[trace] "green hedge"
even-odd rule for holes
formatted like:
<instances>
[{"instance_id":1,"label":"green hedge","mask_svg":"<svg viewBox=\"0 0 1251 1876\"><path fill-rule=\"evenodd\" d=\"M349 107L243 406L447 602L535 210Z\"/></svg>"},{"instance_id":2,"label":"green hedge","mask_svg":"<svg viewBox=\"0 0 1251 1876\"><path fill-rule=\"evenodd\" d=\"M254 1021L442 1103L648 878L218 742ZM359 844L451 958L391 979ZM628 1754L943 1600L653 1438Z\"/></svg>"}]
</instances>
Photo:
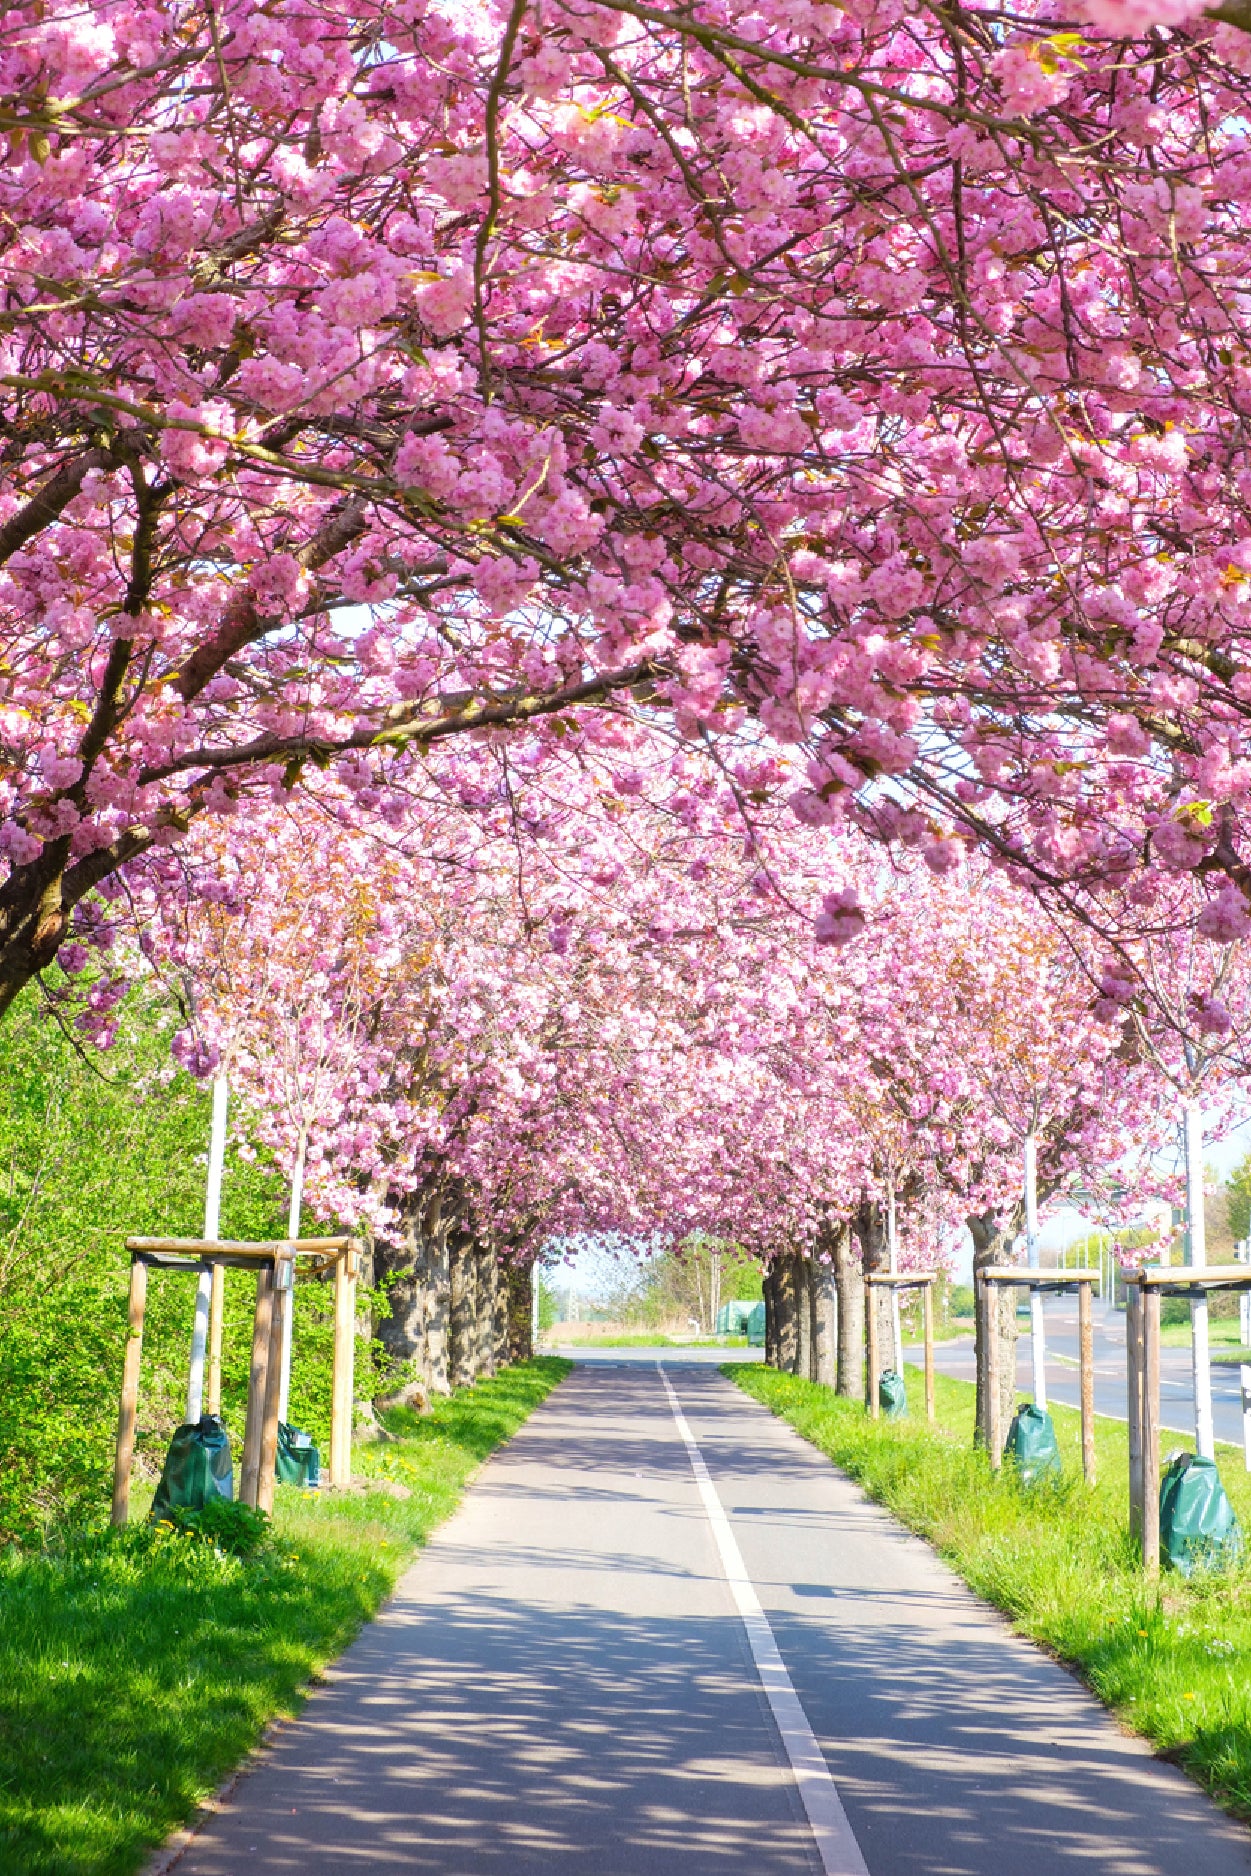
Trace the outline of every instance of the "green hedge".
<instances>
[{"instance_id":1,"label":"green hedge","mask_svg":"<svg viewBox=\"0 0 1251 1876\"><path fill-rule=\"evenodd\" d=\"M150 995L130 998L115 1047L103 1053L79 1049L31 996L3 1024L0 1052L0 1542L37 1539L52 1523L100 1514L107 1505L125 1325L128 1263L122 1247L127 1234L198 1235L202 1228L210 1100L208 1092L172 1065L168 1046L175 1013ZM149 1286L137 1448L141 1470L157 1468L169 1434L182 1417L194 1287L186 1276L154 1272ZM298 1291L292 1415L324 1441L329 1437L329 1289L302 1285ZM271 1165L229 1153L221 1208L223 1231L243 1239L285 1232L285 1185ZM242 1434L255 1280L246 1272L227 1272L222 1408L232 1432Z\"/></svg>"}]
</instances>

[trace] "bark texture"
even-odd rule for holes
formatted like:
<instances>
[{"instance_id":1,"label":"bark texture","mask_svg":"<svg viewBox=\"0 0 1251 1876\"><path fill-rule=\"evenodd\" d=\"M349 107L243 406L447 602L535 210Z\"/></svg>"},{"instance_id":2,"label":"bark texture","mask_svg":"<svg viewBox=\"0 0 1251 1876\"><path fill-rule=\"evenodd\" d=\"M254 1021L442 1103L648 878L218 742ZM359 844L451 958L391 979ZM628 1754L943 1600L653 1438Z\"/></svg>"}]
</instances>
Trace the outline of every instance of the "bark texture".
<instances>
[{"instance_id":1,"label":"bark texture","mask_svg":"<svg viewBox=\"0 0 1251 1876\"><path fill-rule=\"evenodd\" d=\"M862 1202L855 1215L854 1226L861 1250L864 1274L889 1270L889 1245L884 1207L876 1199ZM892 1298L889 1286L865 1286L864 1309L875 1309L879 1356L882 1373L894 1367L894 1338ZM865 1385L867 1389L867 1367Z\"/></svg>"},{"instance_id":2,"label":"bark texture","mask_svg":"<svg viewBox=\"0 0 1251 1876\"><path fill-rule=\"evenodd\" d=\"M1006 1437L1015 1406L1017 1341L1016 1292L1009 1286L996 1286L987 1311L976 1311L976 1383L975 1440L982 1445L989 1445L989 1352L986 1336L987 1325L998 1337L999 1408L998 1413L1001 1440ZM974 1245L973 1263L975 1288L979 1271L1005 1261L1008 1229L990 1213L970 1216L967 1221Z\"/></svg>"},{"instance_id":3,"label":"bark texture","mask_svg":"<svg viewBox=\"0 0 1251 1876\"><path fill-rule=\"evenodd\" d=\"M779 1346L776 1279L777 1266L776 1259L766 1267L762 1282L763 1295L765 1306L765 1364L776 1368L779 1364Z\"/></svg>"},{"instance_id":4,"label":"bark texture","mask_svg":"<svg viewBox=\"0 0 1251 1876\"><path fill-rule=\"evenodd\" d=\"M521 1267L509 1264L506 1274L506 1310L508 1358L513 1361L528 1359L534 1354L532 1338L533 1284L533 1268L529 1266Z\"/></svg>"},{"instance_id":5,"label":"bark texture","mask_svg":"<svg viewBox=\"0 0 1251 1876\"><path fill-rule=\"evenodd\" d=\"M811 1379L812 1371L811 1292L811 1258L796 1255L792 1261L795 1285L796 1307L796 1351L794 1372L803 1378Z\"/></svg>"},{"instance_id":6,"label":"bark texture","mask_svg":"<svg viewBox=\"0 0 1251 1876\"><path fill-rule=\"evenodd\" d=\"M835 1230L831 1247L837 1296L837 1360L836 1393L847 1398L862 1398L864 1389L865 1343L865 1289L857 1239L848 1225L840 1225Z\"/></svg>"},{"instance_id":7,"label":"bark texture","mask_svg":"<svg viewBox=\"0 0 1251 1876\"><path fill-rule=\"evenodd\" d=\"M797 1290L794 1258L787 1256L778 1259L775 1265L775 1292L778 1322L778 1344L777 1367L789 1372L796 1373L799 1348L798 1325Z\"/></svg>"},{"instance_id":8,"label":"bark texture","mask_svg":"<svg viewBox=\"0 0 1251 1876\"><path fill-rule=\"evenodd\" d=\"M838 1311L834 1264L828 1256L813 1259L810 1268L809 1298L810 1302L810 1377L814 1382L833 1388L837 1378L837 1333Z\"/></svg>"},{"instance_id":9,"label":"bark texture","mask_svg":"<svg viewBox=\"0 0 1251 1876\"><path fill-rule=\"evenodd\" d=\"M470 1385L474 1377L477 1349L476 1318L476 1259L472 1242L466 1232L458 1229L453 1235L450 1247L449 1376L452 1389Z\"/></svg>"}]
</instances>

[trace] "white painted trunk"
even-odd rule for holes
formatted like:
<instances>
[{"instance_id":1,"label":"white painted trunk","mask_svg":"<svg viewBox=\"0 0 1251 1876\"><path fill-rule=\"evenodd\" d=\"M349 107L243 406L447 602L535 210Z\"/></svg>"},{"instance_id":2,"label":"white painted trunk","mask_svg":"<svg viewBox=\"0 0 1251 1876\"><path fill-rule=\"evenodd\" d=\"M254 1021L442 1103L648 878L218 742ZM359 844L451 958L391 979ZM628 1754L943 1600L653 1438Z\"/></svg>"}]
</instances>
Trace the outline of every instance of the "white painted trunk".
<instances>
[{"instance_id":1,"label":"white painted trunk","mask_svg":"<svg viewBox=\"0 0 1251 1876\"><path fill-rule=\"evenodd\" d=\"M1193 1268L1204 1268L1207 1261L1203 1177L1203 1140L1201 1107L1194 1098L1185 1101L1183 1112L1186 1171L1187 1225L1187 1261ZM1191 1303L1192 1335L1192 1371L1196 1452L1201 1458L1215 1458L1211 1381L1208 1304L1206 1296L1196 1294Z\"/></svg>"},{"instance_id":2,"label":"white painted trunk","mask_svg":"<svg viewBox=\"0 0 1251 1876\"><path fill-rule=\"evenodd\" d=\"M223 1072L214 1079L213 1100L203 1236L208 1241L216 1241L220 1234L220 1209L228 1103L228 1081ZM189 1368L185 1419L187 1423L196 1424L202 1416L212 1288L212 1271L206 1269L198 1277Z\"/></svg>"},{"instance_id":3,"label":"white painted trunk","mask_svg":"<svg viewBox=\"0 0 1251 1876\"><path fill-rule=\"evenodd\" d=\"M1028 1268L1040 1268L1040 1250L1038 1238L1037 1195L1037 1137L1031 1130L1025 1140L1025 1214ZM1032 1391L1035 1405L1042 1410L1047 1408L1046 1376L1045 1321L1041 1292L1030 1290Z\"/></svg>"}]
</instances>

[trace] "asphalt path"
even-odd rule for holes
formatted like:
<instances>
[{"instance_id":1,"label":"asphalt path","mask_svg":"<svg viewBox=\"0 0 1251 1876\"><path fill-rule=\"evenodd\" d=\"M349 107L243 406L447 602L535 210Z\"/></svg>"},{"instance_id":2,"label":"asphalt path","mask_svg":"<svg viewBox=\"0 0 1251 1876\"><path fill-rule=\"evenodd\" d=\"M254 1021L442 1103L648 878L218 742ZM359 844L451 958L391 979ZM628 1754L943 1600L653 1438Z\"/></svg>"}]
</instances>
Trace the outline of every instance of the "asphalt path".
<instances>
[{"instance_id":1,"label":"asphalt path","mask_svg":"<svg viewBox=\"0 0 1251 1876\"><path fill-rule=\"evenodd\" d=\"M177 1862L177 1876L715 1876L1139 1876L1251 1876L1251 1836L1218 1814L1186 1779L1120 1730L1067 1673L1014 1635L932 1555L789 1430L702 1361L610 1359L583 1362L484 1471L371 1625Z\"/></svg>"},{"instance_id":2,"label":"asphalt path","mask_svg":"<svg viewBox=\"0 0 1251 1876\"><path fill-rule=\"evenodd\" d=\"M1125 1419L1127 1413L1125 1315L1096 1303L1093 1312L1096 1414ZM1062 1405L1080 1406L1077 1301L1058 1297L1044 1303L1047 1354L1046 1375L1048 1398ZM1161 1422L1164 1427L1192 1438L1194 1429L1191 1357L1188 1348L1161 1348ZM1239 1371L1236 1365L1214 1363L1211 1370L1215 1438L1240 1446L1243 1438ZM971 1382L975 1377L972 1335L936 1345L936 1367L941 1372ZM1017 1386L1027 1395L1033 1385L1027 1318L1020 1316L1021 1337L1017 1350ZM920 1364L920 1350L910 1346L905 1353L906 1362Z\"/></svg>"}]
</instances>

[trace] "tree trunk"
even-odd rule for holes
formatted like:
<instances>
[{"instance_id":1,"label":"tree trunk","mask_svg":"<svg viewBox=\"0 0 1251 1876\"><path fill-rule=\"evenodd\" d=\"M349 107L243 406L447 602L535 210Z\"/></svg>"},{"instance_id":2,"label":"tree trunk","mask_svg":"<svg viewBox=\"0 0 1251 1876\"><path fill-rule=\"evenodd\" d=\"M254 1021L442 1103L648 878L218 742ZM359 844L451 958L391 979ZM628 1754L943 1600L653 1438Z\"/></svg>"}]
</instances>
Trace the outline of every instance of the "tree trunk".
<instances>
[{"instance_id":1,"label":"tree trunk","mask_svg":"<svg viewBox=\"0 0 1251 1876\"><path fill-rule=\"evenodd\" d=\"M836 1391L841 1397L861 1399L864 1391L865 1289L857 1240L848 1225L839 1225L831 1241L837 1297L837 1368Z\"/></svg>"},{"instance_id":2,"label":"tree trunk","mask_svg":"<svg viewBox=\"0 0 1251 1876\"><path fill-rule=\"evenodd\" d=\"M795 1259L790 1255L778 1258L775 1268L775 1290L778 1320L778 1367L786 1372L796 1373L798 1350L798 1319Z\"/></svg>"},{"instance_id":3,"label":"tree trunk","mask_svg":"<svg viewBox=\"0 0 1251 1876\"><path fill-rule=\"evenodd\" d=\"M810 1379L812 1367L811 1306L811 1260L805 1256L797 1256L791 1261L794 1274L796 1307L796 1351L794 1372L803 1378Z\"/></svg>"},{"instance_id":4,"label":"tree trunk","mask_svg":"<svg viewBox=\"0 0 1251 1876\"><path fill-rule=\"evenodd\" d=\"M837 1294L833 1261L818 1256L813 1258L810 1269L811 1356L810 1379L829 1388L835 1385L837 1374Z\"/></svg>"},{"instance_id":5,"label":"tree trunk","mask_svg":"<svg viewBox=\"0 0 1251 1876\"><path fill-rule=\"evenodd\" d=\"M474 1300L473 1257L471 1242L460 1229L452 1234L449 1247L450 1285L449 1334L449 1378L452 1388L468 1386L474 1379Z\"/></svg>"},{"instance_id":6,"label":"tree trunk","mask_svg":"<svg viewBox=\"0 0 1251 1876\"><path fill-rule=\"evenodd\" d=\"M763 1273L762 1288L765 1307L765 1364L775 1368L779 1367L779 1345L776 1274L777 1265L775 1260L767 1265Z\"/></svg>"},{"instance_id":7,"label":"tree trunk","mask_svg":"<svg viewBox=\"0 0 1251 1876\"><path fill-rule=\"evenodd\" d=\"M498 1265L493 1243L489 1243L477 1251L475 1260L476 1268L475 1296L476 1300L476 1375L490 1378L495 1372L496 1277Z\"/></svg>"},{"instance_id":8,"label":"tree trunk","mask_svg":"<svg viewBox=\"0 0 1251 1876\"><path fill-rule=\"evenodd\" d=\"M887 1270L889 1266L889 1246L884 1209L877 1200L864 1200L854 1216L854 1227L861 1246L864 1273ZM889 1286L866 1286L865 1307L875 1309L878 1347L881 1352L883 1371L893 1366L894 1337L892 1300Z\"/></svg>"},{"instance_id":9,"label":"tree trunk","mask_svg":"<svg viewBox=\"0 0 1251 1876\"><path fill-rule=\"evenodd\" d=\"M1001 1438L1006 1438L1015 1405L1017 1340L1016 1295L1011 1286L999 1285L990 1299L988 1312L976 1311L976 1384L975 1439L979 1445L989 1445L989 1353L984 1330L988 1320L993 1330L997 1317L999 1390L998 1418ZM976 1293L978 1272L1005 1261L1008 1229L989 1212L966 1219L974 1244L973 1270Z\"/></svg>"},{"instance_id":10,"label":"tree trunk","mask_svg":"<svg viewBox=\"0 0 1251 1876\"><path fill-rule=\"evenodd\" d=\"M511 1263L507 1266L506 1279L507 1306L506 1310L508 1359L515 1362L530 1359L533 1355L533 1298L534 1266L529 1264L523 1266Z\"/></svg>"},{"instance_id":11,"label":"tree trunk","mask_svg":"<svg viewBox=\"0 0 1251 1876\"><path fill-rule=\"evenodd\" d=\"M374 1285L384 1291L389 1312L375 1314L371 1332L384 1351L385 1366L381 1381L381 1393L392 1394L415 1382L426 1383L425 1364L427 1292L420 1197L415 1196L404 1206L404 1240L401 1248L375 1242L373 1248Z\"/></svg>"},{"instance_id":12,"label":"tree trunk","mask_svg":"<svg viewBox=\"0 0 1251 1876\"><path fill-rule=\"evenodd\" d=\"M493 1263L493 1284L492 1346L494 1371L497 1372L509 1363L509 1296L506 1267L497 1257Z\"/></svg>"},{"instance_id":13,"label":"tree trunk","mask_svg":"<svg viewBox=\"0 0 1251 1876\"><path fill-rule=\"evenodd\" d=\"M425 1370L431 1395L446 1395L450 1392L448 1349L450 1312L450 1256L449 1247L451 1223L440 1205L435 1213L432 1227L427 1232L425 1250L427 1305L425 1333Z\"/></svg>"}]
</instances>

